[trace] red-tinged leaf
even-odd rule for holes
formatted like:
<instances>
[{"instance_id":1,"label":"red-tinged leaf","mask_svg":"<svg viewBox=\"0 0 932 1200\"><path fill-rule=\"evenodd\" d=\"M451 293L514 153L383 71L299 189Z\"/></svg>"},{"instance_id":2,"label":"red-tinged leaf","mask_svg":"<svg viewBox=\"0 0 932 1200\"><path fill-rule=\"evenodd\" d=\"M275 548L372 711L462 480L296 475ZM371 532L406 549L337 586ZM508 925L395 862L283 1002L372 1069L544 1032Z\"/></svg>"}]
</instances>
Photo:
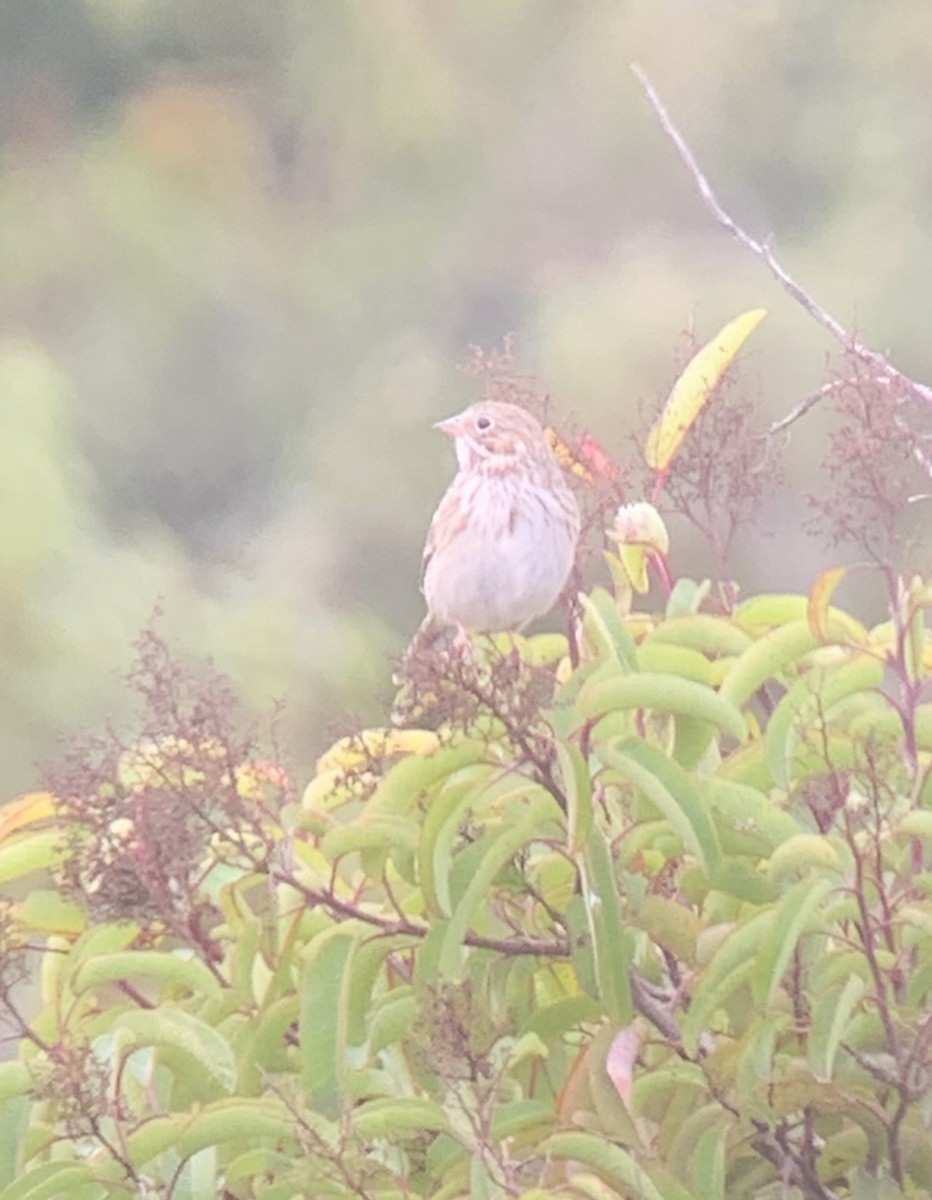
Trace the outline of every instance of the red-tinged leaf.
<instances>
[{"instance_id":1,"label":"red-tinged leaf","mask_svg":"<svg viewBox=\"0 0 932 1200\"><path fill-rule=\"evenodd\" d=\"M620 1029L613 1039L606 1060L606 1070L623 1103L630 1111L634 1068L642 1042L642 1028L637 1021Z\"/></svg>"}]
</instances>

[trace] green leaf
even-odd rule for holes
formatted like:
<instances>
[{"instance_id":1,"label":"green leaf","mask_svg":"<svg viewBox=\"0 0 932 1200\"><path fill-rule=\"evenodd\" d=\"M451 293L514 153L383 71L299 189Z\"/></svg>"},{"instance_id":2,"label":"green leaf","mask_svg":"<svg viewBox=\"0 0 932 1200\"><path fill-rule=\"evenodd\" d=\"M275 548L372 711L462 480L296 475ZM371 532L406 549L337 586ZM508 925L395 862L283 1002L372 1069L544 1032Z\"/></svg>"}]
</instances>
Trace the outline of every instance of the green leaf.
<instances>
[{"instance_id":1,"label":"green leaf","mask_svg":"<svg viewBox=\"0 0 932 1200\"><path fill-rule=\"evenodd\" d=\"M83 932L87 925L87 916L79 906L59 893L48 889L33 888L19 906L18 913L20 918L29 929L42 933L73 935Z\"/></svg>"},{"instance_id":2,"label":"green leaf","mask_svg":"<svg viewBox=\"0 0 932 1200\"><path fill-rule=\"evenodd\" d=\"M692 614L686 616L669 618L656 626L647 636L641 646L642 651L648 644L661 643L686 647L698 651L707 657L732 657L742 654L753 642L746 632L729 620L705 614Z\"/></svg>"},{"instance_id":3,"label":"green leaf","mask_svg":"<svg viewBox=\"0 0 932 1200\"><path fill-rule=\"evenodd\" d=\"M681 1033L688 1053L695 1054L701 1036L706 1030L713 1015L734 992L748 983L753 974L758 954L769 938L773 922L773 910L768 908L752 915L730 932L700 974L694 985L690 1007L683 1020Z\"/></svg>"},{"instance_id":4,"label":"green leaf","mask_svg":"<svg viewBox=\"0 0 932 1200\"><path fill-rule=\"evenodd\" d=\"M571 855L586 845L593 822L592 787L589 769L579 749L573 744L558 740L554 743L563 790L567 801L567 826L568 848Z\"/></svg>"},{"instance_id":5,"label":"green leaf","mask_svg":"<svg viewBox=\"0 0 932 1200\"><path fill-rule=\"evenodd\" d=\"M186 1158L176 1176L172 1188L173 1200L198 1200L202 1197L217 1196L220 1191L218 1187L218 1167L216 1146L208 1146Z\"/></svg>"},{"instance_id":6,"label":"green leaf","mask_svg":"<svg viewBox=\"0 0 932 1200\"><path fill-rule=\"evenodd\" d=\"M681 714L675 717L675 735L673 751L673 759L685 769L689 770L698 766L706 754L715 736L715 727L706 720Z\"/></svg>"},{"instance_id":7,"label":"green leaf","mask_svg":"<svg viewBox=\"0 0 932 1200\"><path fill-rule=\"evenodd\" d=\"M21 1152L21 1148L33 1123L34 1108L32 1098L24 1094L14 1094L0 1101L0 1168L0 1193L5 1186L19 1178L22 1173L24 1156ZM6 1078L7 1087L13 1087L16 1081L9 1073Z\"/></svg>"},{"instance_id":8,"label":"green leaf","mask_svg":"<svg viewBox=\"0 0 932 1200\"><path fill-rule=\"evenodd\" d=\"M244 1003L256 1002L259 998L255 996L255 966L264 932L261 920L252 915L251 910L242 908L231 902L236 893L236 885L224 889L225 913L234 941L227 968L228 976L234 990Z\"/></svg>"},{"instance_id":9,"label":"green leaf","mask_svg":"<svg viewBox=\"0 0 932 1200\"><path fill-rule=\"evenodd\" d=\"M349 999L353 962L361 932L354 924L348 923L332 928L314 938L306 950L301 986L299 1030L303 1085L313 1101L329 1113L337 1101L338 1094L345 1091L349 1017Z\"/></svg>"},{"instance_id":10,"label":"green leaf","mask_svg":"<svg viewBox=\"0 0 932 1200\"><path fill-rule=\"evenodd\" d=\"M721 892L738 900L755 905L761 905L769 903L776 899L778 892L771 878L757 870L742 859L724 858L717 869L712 885L715 891Z\"/></svg>"},{"instance_id":11,"label":"green leaf","mask_svg":"<svg viewBox=\"0 0 932 1200\"><path fill-rule=\"evenodd\" d=\"M525 1098L498 1104L492 1116L491 1127L492 1136L497 1140L513 1137L530 1129L539 1129L543 1126L553 1126L554 1116L552 1105L538 1100Z\"/></svg>"},{"instance_id":12,"label":"green leaf","mask_svg":"<svg viewBox=\"0 0 932 1200\"><path fill-rule=\"evenodd\" d=\"M799 940L812 914L823 902L831 886L826 880L806 878L800 881L783 896L773 914L773 920L767 940L761 947L753 979L753 992L756 1008L770 1007Z\"/></svg>"},{"instance_id":13,"label":"green leaf","mask_svg":"<svg viewBox=\"0 0 932 1200\"><path fill-rule=\"evenodd\" d=\"M808 734L816 720L830 718L833 707L853 695L878 688L882 681L884 667L875 655L862 654L852 661L825 671L813 671L795 683L782 698L770 718L765 737L767 758L775 782L782 787L788 787L793 776L795 744L800 732Z\"/></svg>"},{"instance_id":14,"label":"green leaf","mask_svg":"<svg viewBox=\"0 0 932 1200\"><path fill-rule=\"evenodd\" d=\"M420 879L428 911L449 916L452 910L450 879L455 845L467 811L475 804L492 768L485 768L477 779L474 772L460 771L455 783L451 779L429 807L421 826L418 854Z\"/></svg>"},{"instance_id":15,"label":"green leaf","mask_svg":"<svg viewBox=\"0 0 932 1200\"><path fill-rule=\"evenodd\" d=\"M532 1032L538 1035L547 1045L552 1045L566 1033L598 1019L603 1011L591 996L582 993L574 996L567 996L550 1004L534 1009L521 1027L520 1033Z\"/></svg>"},{"instance_id":16,"label":"green leaf","mask_svg":"<svg viewBox=\"0 0 932 1200\"><path fill-rule=\"evenodd\" d=\"M44 829L21 835L0 846L0 884L6 883L32 873L46 870L60 863L66 854L61 831Z\"/></svg>"},{"instance_id":17,"label":"green leaf","mask_svg":"<svg viewBox=\"0 0 932 1200\"><path fill-rule=\"evenodd\" d=\"M686 771L655 748L637 739L629 739L620 744L612 743L599 748L600 757L626 780L637 788L673 827L685 846L700 862L707 876L713 880L720 858L717 834L696 786Z\"/></svg>"},{"instance_id":18,"label":"green leaf","mask_svg":"<svg viewBox=\"0 0 932 1200\"><path fill-rule=\"evenodd\" d=\"M611 1186L598 1177L587 1172L581 1172L573 1170L571 1182L558 1192L540 1193L540 1200L554 1200L570 1196L570 1200L619 1200L620 1194L616 1188ZM663 1193L665 1200L694 1200L684 1189L666 1186ZM634 1198L640 1200L640 1193L626 1190L624 1199ZM524 1192L520 1200L539 1200L535 1194Z\"/></svg>"},{"instance_id":19,"label":"green leaf","mask_svg":"<svg viewBox=\"0 0 932 1200\"><path fill-rule=\"evenodd\" d=\"M564 633L540 633L526 639L514 633L507 636L520 646L522 660L537 666L553 666L568 655L568 639Z\"/></svg>"},{"instance_id":20,"label":"green leaf","mask_svg":"<svg viewBox=\"0 0 932 1200\"><path fill-rule=\"evenodd\" d=\"M609 846L602 832L595 826L591 832L582 865L585 907L592 947L593 962L598 990L607 1015L615 1025L627 1025L632 1021L633 1009L628 971L631 948L623 931L618 893Z\"/></svg>"},{"instance_id":21,"label":"green leaf","mask_svg":"<svg viewBox=\"0 0 932 1200\"><path fill-rule=\"evenodd\" d=\"M146 977L195 994L217 997L221 994L220 984L208 967L200 960L152 950L126 950L112 954L105 954L84 960L78 967L71 980L72 989L77 994L107 983L139 977Z\"/></svg>"},{"instance_id":22,"label":"green leaf","mask_svg":"<svg viewBox=\"0 0 932 1200\"><path fill-rule=\"evenodd\" d=\"M450 882L453 869L455 844L468 809L479 812L489 807L502 810L513 801L522 801L527 797L546 794L541 786L524 777L511 774L503 776L498 768L484 767L481 773L462 771L433 800L422 822L418 855L421 884L430 909L444 916L452 915L453 905Z\"/></svg>"},{"instance_id":23,"label":"green leaf","mask_svg":"<svg viewBox=\"0 0 932 1200\"><path fill-rule=\"evenodd\" d=\"M696 1200L724 1200L724 1157L726 1145L727 1127L730 1123L728 1116L717 1102L695 1106L679 1124L665 1158L667 1165L677 1177L689 1179L693 1183Z\"/></svg>"},{"instance_id":24,"label":"green leaf","mask_svg":"<svg viewBox=\"0 0 932 1200\"><path fill-rule=\"evenodd\" d=\"M725 1194L726 1154L728 1130L722 1126L723 1117L720 1113L717 1127L707 1129L700 1135L692 1158L693 1166L693 1175L698 1185L696 1193L697 1200L724 1200Z\"/></svg>"},{"instance_id":25,"label":"green leaf","mask_svg":"<svg viewBox=\"0 0 932 1200\"><path fill-rule=\"evenodd\" d=\"M810 626L810 597L797 594L764 594L751 597L740 604L733 614L732 619L739 627L752 631L773 626L785 626L803 621ZM830 606L820 617L818 624L826 628L842 642L864 643L869 639L867 633L862 625L842 610Z\"/></svg>"},{"instance_id":26,"label":"green leaf","mask_svg":"<svg viewBox=\"0 0 932 1200\"><path fill-rule=\"evenodd\" d=\"M711 581L707 579L697 581L681 575L675 582L666 603L664 614L665 618L679 618L698 614L711 590Z\"/></svg>"},{"instance_id":27,"label":"green leaf","mask_svg":"<svg viewBox=\"0 0 932 1200\"><path fill-rule=\"evenodd\" d=\"M699 917L689 908L673 899L660 895L649 895L637 910L632 919L637 927L645 931L654 943L673 954L676 958L690 964L695 963L697 938L701 925Z\"/></svg>"},{"instance_id":28,"label":"green leaf","mask_svg":"<svg viewBox=\"0 0 932 1200\"><path fill-rule=\"evenodd\" d=\"M480 743L464 742L454 747L438 749L428 756L411 756L396 763L381 780L365 808L366 816L370 819L403 815L417 809L422 799L440 783L462 768L487 762L488 748Z\"/></svg>"},{"instance_id":29,"label":"green leaf","mask_svg":"<svg viewBox=\"0 0 932 1200\"><path fill-rule=\"evenodd\" d=\"M780 884L787 878L799 873L809 873L813 870L830 871L840 871L841 864L837 853L828 837L821 835L799 833L782 843L772 854L769 861L769 874L774 884Z\"/></svg>"},{"instance_id":30,"label":"green leaf","mask_svg":"<svg viewBox=\"0 0 932 1200\"><path fill-rule=\"evenodd\" d=\"M750 787L765 793L774 786L771 775L765 759L763 738L756 737L730 753L716 770L716 779L723 780Z\"/></svg>"},{"instance_id":31,"label":"green leaf","mask_svg":"<svg viewBox=\"0 0 932 1200\"><path fill-rule=\"evenodd\" d=\"M401 956L411 947L418 944L420 939L404 934L374 938L363 938L354 953L346 998L347 1022L347 1040L352 1046L364 1043L372 1015L372 997L377 981L383 970L386 958L391 955Z\"/></svg>"},{"instance_id":32,"label":"green leaf","mask_svg":"<svg viewBox=\"0 0 932 1200\"><path fill-rule=\"evenodd\" d=\"M372 1014L369 1035L369 1050L372 1055L376 1055L386 1048L399 1042L413 1027L417 1009L417 1003L413 988L409 985L405 984L394 988L386 995L379 999Z\"/></svg>"},{"instance_id":33,"label":"green leaf","mask_svg":"<svg viewBox=\"0 0 932 1200\"><path fill-rule=\"evenodd\" d=\"M498 829L487 829L477 844L482 846L482 854L467 886L457 904L446 929L440 956L440 973L446 979L460 979L462 971L462 945L477 910L488 903L488 893L497 875L521 848L545 833L549 824L562 816L552 796L537 785L528 782L527 787L530 797L522 817L513 824L503 823Z\"/></svg>"},{"instance_id":34,"label":"green leaf","mask_svg":"<svg viewBox=\"0 0 932 1200\"><path fill-rule=\"evenodd\" d=\"M647 709L655 712L685 715L709 722L739 742L744 741L747 735L745 720L739 710L728 698L706 686L678 676L659 673L642 673L627 675L616 672L610 676L591 680L583 687L578 700L579 710L584 717L591 720L615 711Z\"/></svg>"},{"instance_id":35,"label":"green leaf","mask_svg":"<svg viewBox=\"0 0 932 1200\"><path fill-rule=\"evenodd\" d=\"M906 814L900 821L897 827L898 832L905 835L917 837L926 842L932 842L932 810L913 810Z\"/></svg>"},{"instance_id":36,"label":"green leaf","mask_svg":"<svg viewBox=\"0 0 932 1200\"><path fill-rule=\"evenodd\" d=\"M292 992L267 1005L257 1018L250 1021L234 1045L241 1068L238 1092L243 1095L254 1095L259 1091L263 1074L284 1070L287 1064L287 1045L286 1036L290 1028L299 1020L299 997Z\"/></svg>"},{"instance_id":37,"label":"green leaf","mask_svg":"<svg viewBox=\"0 0 932 1200\"><path fill-rule=\"evenodd\" d=\"M105 924L97 924L90 926L74 945L73 957L77 963L99 956L124 950L134 942L139 934L140 928L134 921L122 921Z\"/></svg>"},{"instance_id":38,"label":"green leaf","mask_svg":"<svg viewBox=\"0 0 932 1200\"><path fill-rule=\"evenodd\" d=\"M113 1033L119 1040L120 1048L124 1057L136 1049L149 1046L162 1047L175 1051L188 1062L192 1074L185 1077L192 1080L205 1075L230 1093L236 1085L236 1067L230 1047L222 1035L214 1028L183 1010L178 1008L162 1007L150 1010L136 1010L120 1013L113 1026Z\"/></svg>"},{"instance_id":39,"label":"green leaf","mask_svg":"<svg viewBox=\"0 0 932 1200\"><path fill-rule=\"evenodd\" d=\"M399 1098L391 1097L365 1101L353 1110L352 1119L355 1132L364 1139L385 1138L391 1139L421 1132L449 1132L449 1122L441 1106L431 1101L417 1098Z\"/></svg>"},{"instance_id":40,"label":"green leaf","mask_svg":"<svg viewBox=\"0 0 932 1200\"><path fill-rule=\"evenodd\" d=\"M704 802L714 821L723 850L727 853L768 857L781 844L802 831L797 821L774 804L772 798L760 789L719 776L703 782L702 789Z\"/></svg>"},{"instance_id":41,"label":"green leaf","mask_svg":"<svg viewBox=\"0 0 932 1200\"><path fill-rule=\"evenodd\" d=\"M15 1060L0 1062L0 1104L13 1097L26 1094L30 1091L33 1082L31 1074L27 1067L22 1061Z\"/></svg>"},{"instance_id":42,"label":"green leaf","mask_svg":"<svg viewBox=\"0 0 932 1200\"><path fill-rule=\"evenodd\" d=\"M705 1093L707 1079L700 1066L675 1058L669 1062L637 1074L633 1082L632 1099L632 1109L637 1115L646 1116L652 1120L659 1120L668 1107L671 1097L688 1092L690 1097L698 1097Z\"/></svg>"},{"instance_id":43,"label":"green leaf","mask_svg":"<svg viewBox=\"0 0 932 1200\"><path fill-rule=\"evenodd\" d=\"M865 710L852 716L846 727L847 732L854 741L861 742L868 738L894 740L901 738L903 733L903 718L885 699L878 694L873 705L865 705ZM912 715L912 725L918 750L932 750L932 704L918 704Z\"/></svg>"},{"instance_id":44,"label":"green leaf","mask_svg":"<svg viewBox=\"0 0 932 1200\"><path fill-rule=\"evenodd\" d=\"M337 859L349 853L371 850L383 851L389 848L401 847L411 852L416 851L419 834L418 823L412 819L393 815L373 814L368 808L355 820L335 827L326 833L321 841L321 850L328 859Z\"/></svg>"},{"instance_id":45,"label":"green leaf","mask_svg":"<svg viewBox=\"0 0 932 1200\"><path fill-rule=\"evenodd\" d=\"M78 1200L82 1200L89 1195L106 1196L106 1189L95 1181L95 1174L88 1165L63 1162L55 1162L41 1165L30 1170L0 1192L0 1200L59 1200L63 1197L74 1197ZM95 1189L88 1193L88 1187Z\"/></svg>"},{"instance_id":46,"label":"green leaf","mask_svg":"<svg viewBox=\"0 0 932 1200\"><path fill-rule=\"evenodd\" d=\"M638 647L638 669L643 674L658 673L669 674L691 680L706 686L712 686L712 669L710 661L701 652L691 648L655 640L647 640Z\"/></svg>"},{"instance_id":47,"label":"green leaf","mask_svg":"<svg viewBox=\"0 0 932 1200\"><path fill-rule=\"evenodd\" d=\"M738 707L743 706L767 680L779 677L786 668L800 661L819 644L806 619L800 619L774 629L755 642L734 661L721 683L720 696Z\"/></svg>"},{"instance_id":48,"label":"green leaf","mask_svg":"<svg viewBox=\"0 0 932 1200\"><path fill-rule=\"evenodd\" d=\"M586 1132L561 1131L546 1138L539 1148L541 1154L560 1160L588 1165L610 1183L628 1190L633 1188L638 1200L665 1200L646 1173L629 1153L605 1139Z\"/></svg>"},{"instance_id":49,"label":"green leaf","mask_svg":"<svg viewBox=\"0 0 932 1200\"><path fill-rule=\"evenodd\" d=\"M244 1147L266 1138L283 1142L287 1148L296 1142L294 1115L280 1101L269 1098L249 1098L235 1097L214 1102L193 1113L179 1113L150 1119L127 1138L127 1151L130 1162L139 1170L157 1156L170 1151L182 1158L199 1152L207 1147L232 1142L240 1142Z\"/></svg>"},{"instance_id":50,"label":"green leaf","mask_svg":"<svg viewBox=\"0 0 932 1200\"><path fill-rule=\"evenodd\" d=\"M637 671L637 648L619 613L614 597L602 587L596 587L588 595L580 593L580 600L583 610L583 633L588 643L593 647L597 656L618 662L627 671Z\"/></svg>"},{"instance_id":51,"label":"green leaf","mask_svg":"<svg viewBox=\"0 0 932 1200\"><path fill-rule=\"evenodd\" d=\"M234 1184L243 1183L265 1175L271 1178L280 1176L291 1164L291 1160L284 1155L267 1147L258 1147L249 1149L232 1159L224 1170L224 1184L229 1190Z\"/></svg>"},{"instance_id":52,"label":"green leaf","mask_svg":"<svg viewBox=\"0 0 932 1200\"><path fill-rule=\"evenodd\" d=\"M852 1014L866 992L865 981L856 975L851 975L840 989L833 989L817 999L813 1013L808 1045L808 1058L811 1069L816 1078L826 1081L831 1080L836 1056Z\"/></svg>"},{"instance_id":53,"label":"green leaf","mask_svg":"<svg viewBox=\"0 0 932 1200\"><path fill-rule=\"evenodd\" d=\"M793 1021L789 1012L778 1012L762 1016L756 1016L744 1032L740 1045L740 1053L736 1075L736 1085L742 1098L746 1100L760 1093L761 1084L768 1085L774 1076L773 1062L778 1038Z\"/></svg>"}]
</instances>

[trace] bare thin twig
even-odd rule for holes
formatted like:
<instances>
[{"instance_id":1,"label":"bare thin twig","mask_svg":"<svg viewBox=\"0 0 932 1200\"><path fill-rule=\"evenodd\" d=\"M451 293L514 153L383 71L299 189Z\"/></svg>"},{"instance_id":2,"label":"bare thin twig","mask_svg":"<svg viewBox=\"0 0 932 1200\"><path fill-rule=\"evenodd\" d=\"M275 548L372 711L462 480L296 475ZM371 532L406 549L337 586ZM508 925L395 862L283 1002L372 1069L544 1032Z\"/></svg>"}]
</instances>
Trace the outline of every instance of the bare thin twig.
<instances>
[{"instance_id":1,"label":"bare thin twig","mask_svg":"<svg viewBox=\"0 0 932 1200\"><path fill-rule=\"evenodd\" d=\"M764 436L773 436L783 431L805 415L823 399L828 396L840 386L840 381L832 380L823 385L804 399L782 418L772 423Z\"/></svg>"},{"instance_id":2,"label":"bare thin twig","mask_svg":"<svg viewBox=\"0 0 932 1200\"><path fill-rule=\"evenodd\" d=\"M848 351L872 367L885 373L893 381L927 404L932 404L932 388L916 381L897 370L884 355L869 348L847 331L839 321L813 299L811 295L785 270L774 255L769 241L758 241L746 232L721 205L708 180L700 168L689 146L676 126L646 73L640 65L632 63L631 70L640 83L665 132L689 171L706 206L718 222L740 243L762 260L786 292Z\"/></svg>"}]
</instances>

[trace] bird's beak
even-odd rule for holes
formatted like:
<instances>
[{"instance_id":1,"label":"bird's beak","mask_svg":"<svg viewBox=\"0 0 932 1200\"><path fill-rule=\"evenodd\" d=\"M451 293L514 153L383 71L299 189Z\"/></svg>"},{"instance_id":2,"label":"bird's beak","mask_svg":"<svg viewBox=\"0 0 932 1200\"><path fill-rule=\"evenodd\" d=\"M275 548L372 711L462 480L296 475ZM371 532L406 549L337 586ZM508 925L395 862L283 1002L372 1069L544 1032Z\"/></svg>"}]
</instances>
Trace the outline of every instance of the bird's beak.
<instances>
[{"instance_id":1,"label":"bird's beak","mask_svg":"<svg viewBox=\"0 0 932 1200\"><path fill-rule=\"evenodd\" d=\"M463 414L457 414L434 424L433 428L438 430L451 437L456 437L462 432Z\"/></svg>"}]
</instances>

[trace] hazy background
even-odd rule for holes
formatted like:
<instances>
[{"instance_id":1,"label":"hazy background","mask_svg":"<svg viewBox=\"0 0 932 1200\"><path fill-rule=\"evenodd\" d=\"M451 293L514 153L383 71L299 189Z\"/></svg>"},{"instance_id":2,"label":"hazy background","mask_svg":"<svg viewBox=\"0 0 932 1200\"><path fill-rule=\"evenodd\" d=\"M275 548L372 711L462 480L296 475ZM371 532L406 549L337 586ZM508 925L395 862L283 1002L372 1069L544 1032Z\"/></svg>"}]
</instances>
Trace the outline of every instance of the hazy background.
<instances>
[{"instance_id":1,"label":"hazy background","mask_svg":"<svg viewBox=\"0 0 932 1200\"><path fill-rule=\"evenodd\" d=\"M514 330L522 363L542 376L562 407L614 449L622 445L640 403L665 394L682 330L692 322L705 337L738 312L763 304L771 315L754 337L746 371L776 417L821 383L829 340L708 217L627 67L644 64L727 205L755 235L774 234L781 258L824 304L912 375L932 381L932 11L928 0L376 0L0 0L0 798L32 785L59 732L120 715L130 642L158 600L178 645L211 653L257 706L285 697L289 753L299 772L346 720L374 718L388 689L388 663L421 617L417 583L422 537L453 460L431 422L468 402L471 382L456 370L471 342L493 347ZM792 436L788 493L775 496L764 519L773 536L747 539L735 565L744 588L807 587L827 554L800 539L797 491L815 486L826 418L817 413ZM698 574L710 568L702 545L677 543L673 566Z\"/></svg>"}]
</instances>

